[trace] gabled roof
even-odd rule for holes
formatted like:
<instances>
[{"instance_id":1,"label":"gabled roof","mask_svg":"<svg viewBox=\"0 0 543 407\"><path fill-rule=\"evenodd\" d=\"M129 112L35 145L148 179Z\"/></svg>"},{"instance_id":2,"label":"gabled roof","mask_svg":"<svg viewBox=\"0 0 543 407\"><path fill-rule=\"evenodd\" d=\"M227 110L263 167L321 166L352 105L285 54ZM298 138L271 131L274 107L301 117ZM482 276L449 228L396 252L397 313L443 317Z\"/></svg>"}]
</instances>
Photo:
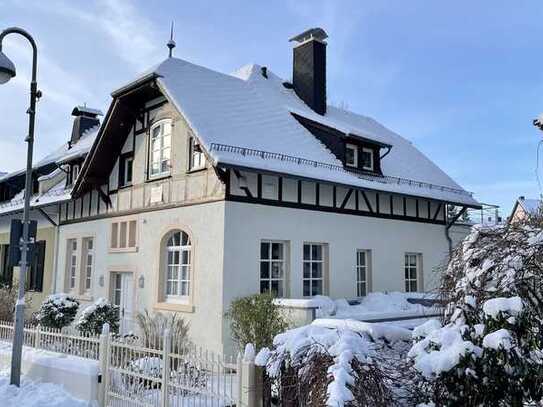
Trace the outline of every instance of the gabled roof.
<instances>
[{"instance_id":1,"label":"gabled roof","mask_svg":"<svg viewBox=\"0 0 543 407\"><path fill-rule=\"evenodd\" d=\"M156 80L158 87L184 117L202 143L215 165L220 166L235 166L269 171L371 189L407 194L474 206L479 206L477 201L408 141L370 118L330 106L324 116L317 115L291 90L283 86L284 81L268 69L267 79L262 76L260 65L247 65L230 76L177 58L168 58L127 85L113 93L114 98L148 80ZM391 152L381 163L384 177L361 176L344 170L341 162L293 117L293 113L343 132L393 146ZM302 160L283 159L287 156L297 157ZM260 153L246 154L248 150Z\"/></svg>"},{"instance_id":2,"label":"gabled roof","mask_svg":"<svg viewBox=\"0 0 543 407\"><path fill-rule=\"evenodd\" d=\"M511 213L511 216L513 216L519 206L522 208L527 215L537 215L542 207L543 201L539 199L527 199L523 197L519 197L516 201Z\"/></svg>"}]
</instances>

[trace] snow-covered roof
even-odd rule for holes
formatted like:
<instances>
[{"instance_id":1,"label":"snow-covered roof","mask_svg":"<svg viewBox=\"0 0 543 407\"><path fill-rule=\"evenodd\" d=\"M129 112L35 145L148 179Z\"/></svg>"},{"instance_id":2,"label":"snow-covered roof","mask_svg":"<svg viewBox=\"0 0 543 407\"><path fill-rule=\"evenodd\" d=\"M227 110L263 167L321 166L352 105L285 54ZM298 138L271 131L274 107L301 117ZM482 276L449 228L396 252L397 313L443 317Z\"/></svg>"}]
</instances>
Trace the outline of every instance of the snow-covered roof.
<instances>
[{"instance_id":1,"label":"snow-covered roof","mask_svg":"<svg viewBox=\"0 0 543 407\"><path fill-rule=\"evenodd\" d=\"M87 130L76 143L70 146L70 144L66 143L56 149L34 164L32 168L37 169L53 163L62 164L79 157L84 157L90 149L97 135L99 126L96 126ZM0 176L0 183L15 176L20 175L25 173L25 169L22 169Z\"/></svg>"},{"instance_id":2,"label":"snow-covered roof","mask_svg":"<svg viewBox=\"0 0 543 407\"><path fill-rule=\"evenodd\" d=\"M541 206L542 202L541 200L537 199L530 199L522 198L522 197L518 199L518 204L529 214L536 214L539 210Z\"/></svg>"},{"instance_id":3,"label":"snow-covered roof","mask_svg":"<svg viewBox=\"0 0 543 407\"><path fill-rule=\"evenodd\" d=\"M267 79L262 76L260 65L247 65L231 75L225 74L175 58L169 58L135 80L136 84L144 78L156 77L160 88L181 113L204 145L216 165L232 165L283 173L353 186L437 199L461 204L478 205L477 201L408 141L372 119L355 113L329 106L324 116L318 115L296 96L294 91L283 86L284 81L268 69ZM392 145L392 150L381 163L384 178L358 175L344 170L341 162L315 137L293 117L292 113L337 129L344 132ZM302 162L283 158L285 156L301 158ZM246 148L259 153L246 154ZM262 152L270 153L263 158Z\"/></svg>"}]
</instances>

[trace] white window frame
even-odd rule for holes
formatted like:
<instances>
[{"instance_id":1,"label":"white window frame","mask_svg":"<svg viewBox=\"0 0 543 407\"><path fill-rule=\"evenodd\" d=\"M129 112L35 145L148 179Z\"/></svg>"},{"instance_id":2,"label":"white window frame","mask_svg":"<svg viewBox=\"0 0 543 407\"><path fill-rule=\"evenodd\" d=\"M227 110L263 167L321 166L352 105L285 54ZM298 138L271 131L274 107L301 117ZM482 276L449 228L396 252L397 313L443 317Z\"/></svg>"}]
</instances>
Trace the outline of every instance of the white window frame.
<instances>
[{"instance_id":1,"label":"white window frame","mask_svg":"<svg viewBox=\"0 0 543 407\"><path fill-rule=\"evenodd\" d=\"M366 147L363 147L362 150L362 154L367 153L371 154L370 155L370 164L369 166L363 165L362 169L370 171L374 171L374 150L370 148Z\"/></svg>"},{"instance_id":2,"label":"white window frame","mask_svg":"<svg viewBox=\"0 0 543 407\"><path fill-rule=\"evenodd\" d=\"M190 303L191 295L193 289L192 266L192 241L190 235L182 230L176 230L169 233L165 243L165 258L164 279L164 295L167 302L180 303ZM172 246L169 244L176 233L180 233L178 246ZM187 239L186 244L183 244L183 235L186 235ZM170 264L170 252L174 260ZM173 270L175 269L177 277L173 277ZM183 268L186 272L183 279ZM177 263L175 260L175 254L177 254ZM170 287L175 287L172 293ZM183 293L183 287L186 287L186 291ZM186 252L186 262L184 254ZM170 269L172 272L170 275Z\"/></svg>"},{"instance_id":3,"label":"white window frame","mask_svg":"<svg viewBox=\"0 0 543 407\"><path fill-rule=\"evenodd\" d=\"M132 156L128 156L124 158L123 157L124 162L123 175L123 183L122 187L132 185L133 176L134 168L133 169L134 157ZM128 180L128 165L129 161L132 165L131 177L129 181Z\"/></svg>"},{"instance_id":4,"label":"white window frame","mask_svg":"<svg viewBox=\"0 0 543 407\"><path fill-rule=\"evenodd\" d=\"M76 238L71 238L67 240L68 255L67 258L68 262L67 266L68 289L71 291L76 290L77 286L77 272L78 266L77 268L78 260L78 242Z\"/></svg>"},{"instance_id":5,"label":"white window frame","mask_svg":"<svg viewBox=\"0 0 543 407\"><path fill-rule=\"evenodd\" d=\"M92 289L92 278L95 265L96 256L95 255L95 239L92 237L87 237L82 240L83 244L84 254L83 281L84 282L83 287L83 292L90 292ZM91 243L92 248L89 248L89 243ZM92 260L89 262L89 258Z\"/></svg>"},{"instance_id":6,"label":"white window frame","mask_svg":"<svg viewBox=\"0 0 543 407\"><path fill-rule=\"evenodd\" d=\"M277 298L287 298L287 273L288 245L286 241L274 240L261 240L259 250L259 289L260 293L269 293L273 294L272 288L273 282L279 282L281 286L281 290L277 292ZM273 259L273 245L280 245L281 247L282 258ZM263 244L268 244L268 249L267 258L262 257ZM268 278L262 276L262 267L266 263L268 271ZM280 267L280 277L274 277L274 266ZM261 284L264 282L268 284L268 288L264 291Z\"/></svg>"},{"instance_id":7,"label":"white window frame","mask_svg":"<svg viewBox=\"0 0 543 407\"><path fill-rule=\"evenodd\" d=\"M358 249L356 252L356 293L357 297L363 297L367 295L370 291L371 275L371 251L366 249ZM362 255L364 259L363 265L360 260ZM363 272L363 278L361 277Z\"/></svg>"},{"instance_id":8,"label":"white window frame","mask_svg":"<svg viewBox=\"0 0 543 407\"><path fill-rule=\"evenodd\" d=\"M406 252L404 256L404 272L405 288L405 292L416 292L420 289L419 285L420 281L421 266L422 260L421 258L423 256L419 253ZM415 288L413 291L412 284L414 284ZM411 261L414 258L414 266ZM413 270L415 274L414 278L412 274Z\"/></svg>"},{"instance_id":9,"label":"white window frame","mask_svg":"<svg viewBox=\"0 0 543 407\"><path fill-rule=\"evenodd\" d=\"M190 154L189 161L189 171L196 171L205 168L206 164L206 158L201 146L199 142L193 135L189 135L189 150ZM196 147L198 145L201 151L196 151Z\"/></svg>"},{"instance_id":10,"label":"white window frame","mask_svg":"<svg viewBox=\"0 0 543 407\"><path fill-rule=\"evenodd\" d=\"M358 167L358 150L359 150L358 146L350 143L346 143L346 145L345 149L348 150L353 150L353 157L354 161L351 163L347 162L347 157L345 160L346 165L350 167Z\"/></svg>"},{"instance_id":11,"label":"white window frame","mask_svg":"<svg viewBox=\"0 0 543 407\"><path fill-rule=\"evenodd\" d=\"M111 252L116 252L137 251L138 247L138 224L137 219L131 218L127 219L117 220L111 223L110 230L110 243L109 247Z\"/></svg>"},{"instance_id":12,"label":"white window frame","mask_svg":"<svg viewBox=\"0 0 543 407\"><path fill-rule=\"evenodd\" d=\"M163 177L169 175L171 171L172 145L172 132L173 127L171 119L163 119L153 124L150 129L149 138L149 155L148 159L149 165L149 179ZM153 136L154 130L158 127L160 127L160 132L157 137L160 141L157 149L154 149ZM154 170L153 164L158 164L158 170ZM164 165L168 168L163 171L163 165ZM164 143L167 138L169 143ZM158 154L156 157L154 153Z\"/></svg>"},{"instance_id":13,"label":"white window frame","mask_svg":"<svg viewBox=\"0 0 543 407\"><path fill-rule=\"evenodd\" d=\"M302 275L302 293L304 297L312 297L315 295L326 295L327 293L326 279L327 267L327 245L324 243L308 242L304 242L302 249L303 250L302 255L303 264ZM321 259L314 259L313 256L312 246L319 246L321 249ZM314 277L313 272L313 264L321 264L321 277ZM321 291L313 295L313 286L315 281L321 281ZM305 281L309 282L309 295L305 295ZM309 259L305 259L305 247L309 245ZM309 266L309 277L306 277L305 270L307 263Z\"/></svg>"}]
</instances>

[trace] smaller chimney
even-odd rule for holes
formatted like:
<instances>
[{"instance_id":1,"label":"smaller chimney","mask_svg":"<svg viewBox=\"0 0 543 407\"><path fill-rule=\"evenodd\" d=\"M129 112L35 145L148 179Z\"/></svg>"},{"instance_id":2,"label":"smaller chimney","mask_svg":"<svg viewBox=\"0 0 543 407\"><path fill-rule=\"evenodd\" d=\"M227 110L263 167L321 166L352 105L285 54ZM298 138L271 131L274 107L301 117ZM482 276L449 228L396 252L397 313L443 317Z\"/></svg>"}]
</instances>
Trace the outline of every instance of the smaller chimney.
<instances>
[{"instance_id":1,"label":"smaller chimney","mask_svg":"<svg viewBox=\"0 0 543 407\"><path fill-rule=\"evenodd\" d=\"M71 138L69 142L70 147L77 143L83 134L88 130L100 124L99 116L103 116L103 114L100 110L89 108L85 106L77 106L73 109L72 114L75 118L74 119L72 131Z\"/></svg>"},{"instance_id":2,"label":"smaller chimney","mask_svg":"<svg viewBox=\"0 0 543 407\"><path fill-rule=\"evenodd\" d=\"M322 28L311 28L298 35L293 37L288 41L296 43L293 50L293 86L296 93L310 108L320 115L326 114L326 44L325 40L329 37Z\"/></svg>"}]
</instances>

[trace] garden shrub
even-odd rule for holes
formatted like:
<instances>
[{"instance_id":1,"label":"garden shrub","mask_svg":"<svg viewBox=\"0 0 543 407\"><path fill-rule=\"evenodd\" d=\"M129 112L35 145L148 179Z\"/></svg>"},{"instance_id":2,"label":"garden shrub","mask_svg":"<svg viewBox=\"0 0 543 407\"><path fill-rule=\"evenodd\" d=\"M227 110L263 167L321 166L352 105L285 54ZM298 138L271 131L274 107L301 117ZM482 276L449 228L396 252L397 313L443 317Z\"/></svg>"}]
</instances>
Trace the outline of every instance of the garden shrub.
<instances>
[{"instance_id":1,"label":"garden shrub","mask_svg":"<svg viewBox=\"0 0 543 407\"><path fill-rule=\"evenodd\" d=\"M271 347L275 336L288 328L288 324L280 309L274 302L273 296L269 294L257 294L239 298L233 300L225 316L230 320L233 339L237 342L242 350L248 343L253 344L257 350L266 347Z\"/></svg>"},{"instance_id":2,"label":"garden shrub","mask_svg":"<svg viewBox=\"0 0 543 407\"><path fill-rule=\"evenodd\" d=\"M74 298L66 294L54 294L47 297L42 304L39 310L36 318L40 325L50 328L61 329L70 325L74 320L79 308L79 302Z\"/></svg>"},{"instance_id":3,"label":"garden shrub","mask_svg":"<svg viewBox=\"0 0 543 407\"><path fill-rule=\"evenodd\" d=\"M172 341L172 345L177 352L190 347L189 331L190 325L177 313L165 314L159 312L151 314L146 309L143 313L136 314L136 321L138 325L141 336L143 346L155 348L159 348L163 342L165 332L169 331Z\"/></svg>"},{"instance_id":4,"label":"garden shrub","mask_svg":"<svg viewBox=\"0 0 543 407\"><path fill-rule=\"evenodd\" d=\"M111 332L117 333L119 329L119 309L117 305L112 304L104 298L99 298L92 304L84 309L79 318L76 324L76 327L81 333L93 335L99 335L102 331L103 325L108 322Z\"/></svg>"}]
</instances>

